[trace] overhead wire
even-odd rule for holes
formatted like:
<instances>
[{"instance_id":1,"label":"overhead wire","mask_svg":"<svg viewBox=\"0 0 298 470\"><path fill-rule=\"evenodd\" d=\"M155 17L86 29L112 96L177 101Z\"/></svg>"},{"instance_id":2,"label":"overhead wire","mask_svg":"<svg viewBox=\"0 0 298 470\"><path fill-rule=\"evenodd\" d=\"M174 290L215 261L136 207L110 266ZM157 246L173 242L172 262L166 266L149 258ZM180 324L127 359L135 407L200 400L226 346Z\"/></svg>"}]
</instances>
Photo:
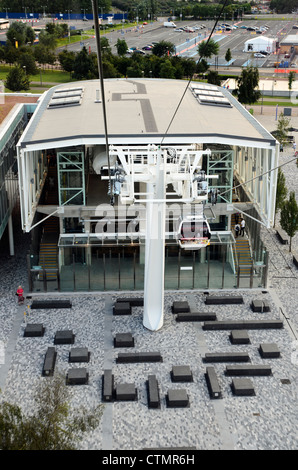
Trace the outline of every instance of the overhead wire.
<instances>
[{"instance_id":1,"label":"overhead wire","mask_svg":"<svg viewBox=\"0 0 298 470\"><path fill-rule=\"evenodd\" d=\"M178 111L183 100L192 80L193 80L194 73L192 73L192 74L188 81L184 91L175 110L173 115L165 132L162 138L160 145L162 145L163 142L165 138ZM225 0L223 5L216 19L212 29L208 37L207 41L205 41L205 45L206 49L210 41L213 33L220 18L226 5L228 0ZM201 63L200 62L204 56L200 55L198 60L197 63Z\"/></svg>"},{"instance_id":2,"label":"overhead wire","mask_svg":"<svg viewBox=\"0 0 298 470\"><path fill-rule=\"evenodd\" d=\"M98 0L91 0L92 4L94 23L96 42L97 49L98 69L99 76L101 87L102 106L105 134L105 139L106 149L108 164L109 186L109 192L111 205L114 205L114 194L112 182L111 177L111 169L109 148L108 131L107 117L105 101L104 83L103 76L103 70L101 49L100 38L99 26L98 19Z\"/></svg>"}]
</instances>

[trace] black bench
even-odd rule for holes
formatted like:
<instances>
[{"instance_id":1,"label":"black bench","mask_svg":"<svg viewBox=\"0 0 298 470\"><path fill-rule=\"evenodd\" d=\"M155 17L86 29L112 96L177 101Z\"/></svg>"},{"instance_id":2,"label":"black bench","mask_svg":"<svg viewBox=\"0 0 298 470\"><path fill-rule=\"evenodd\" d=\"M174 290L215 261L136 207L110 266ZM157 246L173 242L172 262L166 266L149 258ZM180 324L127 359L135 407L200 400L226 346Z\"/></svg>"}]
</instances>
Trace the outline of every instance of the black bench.
<instances>
[{"instance_id":1,"label":"black bench","mask_svg":"<svg viewBox=\"0 0 298 470\"><path fill-rule=\"evenodd\" d=\"M142 298L132 297L129 297L125 298L118 298L116 302L119 303L125 302L123 303L129 303L131 307L142 306L144 305L144 299Z\"/></svg>"},{"instance_id":2,"label":"black bench","mask_svg":"<svg viewBox=\"0 0 298 470\"><path fill-rule=\"evenodd\" d=\"M69 385L78 385L87 384L89 379L89 375L86 369L87 368L75 368L69 370L66 376L66 384Z\"/></svg>"},{"instance_id":3,"label":"black bench","mask_svg":"<svg viewBox=\"0 0 298 470\"><path fill-rule=\"evenodd\" d=\"M261 345L260 343L259 350L260 356L263 358L276 358L280 357L280 351L278 348L277 344L273 343L262 343Z\"/></svg>"},{"instance_id":4,"label":"black bench","mask_svg":"<svg viewBox=\"0 0 298 470\"><path fill-rule=\"evenodd\" d=\"M243 304L243 297L241 296L210 296L210 295L206 297L205 302L206 305L220 305L227 304L225 305L232 304Z\"/></svg>"},{"instance_id":5,"label":"black bench","mask_svg":"<svg viewBox=\"0 0 298 470\"><path fill-rule=\"evenodd\" d=\"M207 363L224 362L249 362L250 360L248 353L244 352L230 352L222 353L218 352L220 353L206 353L204 359L203 357L203 362Z\"/></svg>"},{"instance_id":6,"label":"black bench","mask_svg":"<svg viewBox=\"0 0 298 470\"><path fill-rule=\"evenodd\" d=\"M127 332L129 333L117 333L114 338L114 347L134 347L134 339L131 333Z\"/></svg>"},{"instance_id":7,"label":"black bench","mask_svg":"<svg viewBox=\"0 0 298 470\"><path fill-rule=\"evenodd\" d=\"M60 330L56 332L54 339L54 344L58 345L59 344L73 344L75 339L75 335L74 335L72 330Z\"/></svg>"},{"instance_id":8,"label":"black bench","mask_svg":"<svg viewBox=\"0 0 298 470\"><path fill-rule=\"evenodd\" d=\"M238 379L240 378L235 378L237 379L233 379L231 385L231 389L234 395L239 396L253 396L256 394L255 393L252 381L250 379L244 378Z\"/></svg>"},{"instance_id":9,"label":"black bench","mask_svg":"<svg viewBox=\"0 0 298 470\"><path fill-rule=\"evenodd\" d=\"M278 329L283 328L283 322L280 320L246 320L241 321L210 321L204 322L203 327L202 325L203 330L212 330L243 329Z\"/></svg>"},{"instance_id":10,"label":"black bench","mask_svg":"<svg viewBox=\"0 0 298 470\"><path fill-rule=\"evenodd\" d=\"M267 376L272 375L271 367L267 365L253 365L249 364L251 365L236 365L226 366L225 375L230 376Z\"/></svg>"},{"instance_id":11,"label":"black bench","mask_svg":"<svg viewBox=\"0 0 298 470\"><path fill-rule=\"evenodd\" d=\"M90 353L87 348L72 348L69 354L69 361L70 363L83 362L89 362L90 358Z\"/></svg>"},{"instance_id":12,"label":"black bench","mask_svg":"<svg viewBox=\"0 0 298 470\"><path fill-rule=\"evenodd\" d=\"M251 304L251 308L253 312L268 312L270 311L270 307L268 302L267 300L255 299L254 299Z\"/></svg>"},{"instance_id":13,"label":"black bench","mask_svg":"<svg viewBox=\"0 0 298 470\"><path fill-rule=\"evenodd\" d=\"M209 321L213 321L217 319L216 314L213 312L182 312L177 314L176 319L177 322L192 322Z\"/></svg>"},{"instance_id":14,"label":"black bench","mask_svg":"<svg viewBox=\"0 0 298 470\"><path fill-rule=\"evenodd\" d=\"M148 377L147 386L148 406L150 408L160 408L160 396L159 391L158 382L155 375L149 375Z\"/></svg>"},{"instance_id":15,"label":"black bench","mask_svg":"<svg viewBox=\"0 0 298 470\"><path fill-rule=\"evenodd\" d=\"M44 336L45 329L43 326L43 324L27 324L24 331L24 337L40 337Z\"/></svg>"},{"instance_id":16,"label":"black bench","mask_svg":"<svg viewBox=\"0 0 298 470\"><path fill-rule=\"evenodd\" d=\"M131 315L131 306L129 302L116 302L113 308L113 315Z\"/></svg>"},{"instance_id":17,"label":"black bench","mask_svg":"<svg viewBox=\"0 0 298 470\"><path fill-rule=\"evenodd\" d=\"M72 307L72 303L68 300L34 300L29 308L34 309L49 309L56 308L54 309L66 308L70 308Z\"/></svg>"},{"instance_id":18,"label":"black bench","mask_svg":"<svg viewBox=\"0 0 298 470\"><path fill-rule=\"evenodd\" d=\"M207 367L206 370L205 374L205 378L210 397L210 398L214 399L216 398L217 399L222 397L222 395L219 383L214 367Z\"/></svg>"},{"instance_id":19,"label":"black bench","mask_svg":"<svg viewBox=\"0 0 298 470\"><path fill-rule=\"evenodd\" d=\"M116 359L116 363L135 363L154 362L162 362L163 360L161 355L160 352L137 352L135 353L119 353L117 358Z\"/></svg>"},{"instance_id":20,"label":"black bench","mask_svg":"<svg viewBox=\"0 0 298 470\"><path fill-rule=\"evenodd\" d=\"M193 382L193 376L189 366L182 365L180 366L173 366L172 369L171 374L171 378L172 382Z\"/></svg>"},{"instance_id":21,"label":"black bench","mask_svg":"<svg viewBox=\"0 0 298 470\"><path fill-rule=\"evenodd\" d=\"M248 334L246 330L232 330L229 336L231 344L250 344L250 340Z\"/></svg>"},{"instance_id":22,"label":"black bench","mask_svg":"<svg viewBox=\"0 0 298 470\"><path fill-rule=\"evenodd\" d=\"M187 393L185 389L169 389L167 394L166 397L166 403L168 407L189 407L189 399Z\"/></svg>"},{"instance_id":23,"label":"black bench","mask_svg":"<svg viewBox=\"0 0 298 470\"><path fill-rule=\"evenodd\" d=\"M115 393L115 397L117 401L136 401L137 399L137 390L134 383L126 383L122 384L117 384L116 387Z\"/></svg>"},{"instance_id":24,"label":"black bench","mask_svg":"<svg viewBox=\"0 0 298 470\"><path fill-rule=\"evenodd\" d=\"M112 370L108 369L106 369L103 374L102 377L102 400L105 402L111 402L113 399L115 395L114 384L114 375L112 374Z\"/></svg>"},{"instance_id":25,"label":"black bench","mask_svg":"<svg viewBox=\"0 0 298 470\"><path fill-rule=\"evenodd\" d=\"M188 302L186 301L174 301L171 308L173 314L185 312L190 312L190 308Z\"/></svg>"},{"instance_id":26,"label":"black bench","mask_svg":"<svg viewBox=\"0 0 298 470\"><path fill-rule=\"evenodd\" d=\"M56 351L54 347L49 347L46 352L44 361L43 365L42 374L44 376L53 376L56 360L57 355Z\"/></svg>"},{"instance_id":27,"label":"black bench","mask_svg":"<svg viewBox=\"0 0 298 470\"><path fill-rule=\"evenodd\" d=\"M279 228L277 229L276 230L276 235L279 241L283 244L288 244L288 236L284 230L280 228Z\"/></svg>"}]
</instances>

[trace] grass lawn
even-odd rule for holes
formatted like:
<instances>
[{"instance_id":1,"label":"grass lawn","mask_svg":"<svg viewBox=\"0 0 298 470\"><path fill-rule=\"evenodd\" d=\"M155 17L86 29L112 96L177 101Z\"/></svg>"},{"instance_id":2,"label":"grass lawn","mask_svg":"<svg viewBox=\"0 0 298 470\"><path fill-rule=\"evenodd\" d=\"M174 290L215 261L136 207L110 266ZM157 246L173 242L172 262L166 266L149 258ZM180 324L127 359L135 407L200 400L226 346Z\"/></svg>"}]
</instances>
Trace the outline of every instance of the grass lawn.
<instances>
[{"instance_id":1,"label":"grass lawn","mask_svg":"<svg viewBox=\"0 0 298 470\"><path fill-rule=\"evenodd\" d=\"M26 92L36 93L40 93L46 90L52 86L56 84L63 83L67 83L72 81L69 72L62 71L56 70L41 69L41 71L34 75L30 75L30 89ZM10 68L9 66L0 66L0 80L5 81L8 72L9 72ZM5 92L9 92L11 91L5 88ZM36 89L38 86L38 90Z\"/></svg>"},{"instance_id":2,"label":"grass lawn","mask_svg":"<svg viewBox=\"0 0 298 470\"><path fill-rule=\"evenodd\" d=\"M280 97L276 97L270 98L265 96L263 99L263 103L262 101L262 97L257 103L254 104L257 105L271 106L275 106L278 104L279 106L290 107L297 107L298 105L292 102L291 99L284 96Z\"/></svg>"}]
</instances>

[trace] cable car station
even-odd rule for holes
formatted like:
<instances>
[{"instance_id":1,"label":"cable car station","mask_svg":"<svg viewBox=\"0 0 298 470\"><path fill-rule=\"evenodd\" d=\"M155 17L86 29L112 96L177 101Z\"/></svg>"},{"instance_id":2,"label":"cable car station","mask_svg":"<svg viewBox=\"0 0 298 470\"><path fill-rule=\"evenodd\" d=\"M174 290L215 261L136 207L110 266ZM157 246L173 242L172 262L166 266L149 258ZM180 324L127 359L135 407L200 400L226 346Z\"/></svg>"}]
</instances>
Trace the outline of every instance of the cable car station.
<instances>
[{"instance_id":1,"label":"cable car station","mask_svg":"<svg viewBox=\"0 0 298 470\"><path fill-rule=\"evenodd\" d=\"M105 84L107 123L103 120L102 99L98 81L84 81L54 87L41 96L34 112L17 145L22 231L31 233L31 251L28 257L28 272L29 286L32 292L144 291L144 325L153 330L162 327L162 309L164 290L209 289L266 287L268 253L259 236L261 224L268 228L274 224L275 200L279 144L227 90L217 86L195 82L162 79L106 79ZM234 237L235 214L246 221L245 237ZM105 124L108 129L108 140L105 131Z\"/></svg>"}]
</instances>

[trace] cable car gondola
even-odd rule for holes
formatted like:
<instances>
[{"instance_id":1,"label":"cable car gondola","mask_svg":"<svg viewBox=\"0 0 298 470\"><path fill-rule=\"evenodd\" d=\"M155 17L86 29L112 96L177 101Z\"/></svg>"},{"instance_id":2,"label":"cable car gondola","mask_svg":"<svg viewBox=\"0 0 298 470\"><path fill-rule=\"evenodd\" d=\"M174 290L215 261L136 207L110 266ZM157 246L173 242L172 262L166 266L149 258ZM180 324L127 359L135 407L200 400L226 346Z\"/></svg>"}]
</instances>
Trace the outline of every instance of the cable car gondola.
<instances>
[{"instance_id":1,"label":"cable car gondola","mask_svg":"<svg viewBox=\"0 0 298 470\"><path fill-rule=\"evenodd\" d=\"M177 239L180 247L187 250L197 250L208 246L210 243L211 234L210 227L204 214L199 216L189 216L183 219L180 219L177 234Z\"/></svg>"}]
</instances>

